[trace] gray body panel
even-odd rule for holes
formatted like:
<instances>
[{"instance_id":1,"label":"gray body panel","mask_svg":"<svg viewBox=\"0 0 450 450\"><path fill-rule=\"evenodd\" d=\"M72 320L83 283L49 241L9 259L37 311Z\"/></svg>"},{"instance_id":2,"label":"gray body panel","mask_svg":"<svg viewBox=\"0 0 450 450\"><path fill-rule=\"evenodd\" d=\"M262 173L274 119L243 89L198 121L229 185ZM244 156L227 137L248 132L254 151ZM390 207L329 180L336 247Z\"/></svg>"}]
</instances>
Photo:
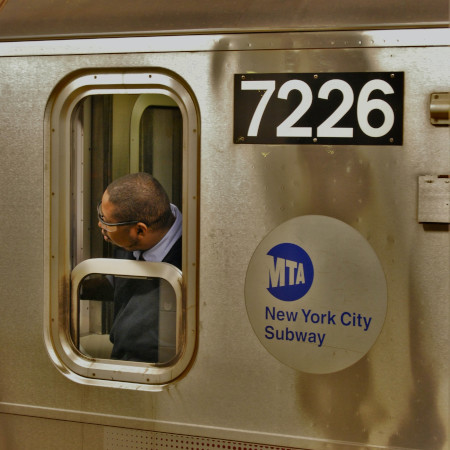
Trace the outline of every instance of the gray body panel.
<instances>
[{"instance_id":1,"label":"gray body panel","mask_svg":"<svg viewBox=\"0 0 450 450\"><path fill-rule=\"evenodd\" d=\"M303 35L267 34L257 51L242 43L252 43L252 36L230 35L216 41L231 50L198 47L176 51L184 46L182 37L171 42L171 51L145 52L154 45L149 37L140 48L119 54L114 40L104 42L97 54L95 40L66 55L63 44L52 56L52 43L42 43L34 55L16 43L17 56L8 53L6 43L0 65L1 206L2 255L0 259L1 338L0 369L0 448L59 448L68 427L72 435L64 448L106 448L112 426L158 433L172 433L218 439L312 449L362 447L441 449L448 447L448 333L449 237L447 224L420 224L417 218L418 176L449 174L449 127L432 127L429 118L430 93L448 91L450 51L440 37L432 46L402 44L382 47L358 44L366 35L355 33L350 36L355 45L345 47L349 35L336 33L326 46L313 32L305 49L291 43ZM49 220L42 211L49 202L50 159L45 114L48 98L59 81L76 69L105 68L163 68L180 76L197 96L201 120L200 165L199 329L197 355L187 375L157 393L79 385L63 376L51 363L43 338L46 277L49 254L42 237L50 235ZM357 229L373 247L385 272L388 291L388 310L384 328L370 352L354 365L343 371L325 375L302 374L280 363L262 348L248 321L243 293L247 267L253 252L267 233L292 217L314 214L334 217ZM368 72L405 72L404 135L402 147L293 145L287 146L233 145L233 74L249 72Z\"/></svg>"},{"instance_id":2,"label":"gray body panel","mask_svg":"<svg viewBox=\"0 0 450 450\"><path fill-rule=\"evenodd\" d=\"M115 35L119 34L134 35L145 35L157 33L173 34L198 33L207 33L211 30L246 31L271 30L330 30L396 28L424 26L447 26L449 21L449 6L447 1L419 2L415 0L396 0L388 2L372 2L353 0L342 0L338 3L325 0L285 0L282 4L268 0L239 2L235 0L193 1L149 2L145 0L135 0L131 2L99 0L93 3L86 0L79 0L71 2L59 2L52 0L22 3L7 0L0 2L0 39L31 39L49 37Z\"/></svg>"}]
</instances>

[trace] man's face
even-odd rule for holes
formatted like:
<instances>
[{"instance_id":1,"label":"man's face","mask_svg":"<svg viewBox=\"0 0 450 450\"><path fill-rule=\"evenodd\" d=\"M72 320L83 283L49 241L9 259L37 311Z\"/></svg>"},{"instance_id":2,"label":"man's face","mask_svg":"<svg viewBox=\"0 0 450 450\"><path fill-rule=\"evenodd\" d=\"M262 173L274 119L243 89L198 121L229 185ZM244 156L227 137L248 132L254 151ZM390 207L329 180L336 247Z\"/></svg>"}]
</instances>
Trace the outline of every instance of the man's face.
<instances>
[{"instance_id":1,"label":"man's face","mask_svg":"<svg viewBox=\"0 0 450 450\"><path fill-rule=\"evenodd\" d=\"M105 241L110 242L129 251L138 250L138 245L139 243L135 224L112 226L106 226L99 220L98 225L100 228ZM113 220L115 209L116 208L109 200L109 195L106 191L103 195L101 203L99 207L99 214L103 221L112 224L117 223L117 220Z\"/></svg>"}]
</instances>

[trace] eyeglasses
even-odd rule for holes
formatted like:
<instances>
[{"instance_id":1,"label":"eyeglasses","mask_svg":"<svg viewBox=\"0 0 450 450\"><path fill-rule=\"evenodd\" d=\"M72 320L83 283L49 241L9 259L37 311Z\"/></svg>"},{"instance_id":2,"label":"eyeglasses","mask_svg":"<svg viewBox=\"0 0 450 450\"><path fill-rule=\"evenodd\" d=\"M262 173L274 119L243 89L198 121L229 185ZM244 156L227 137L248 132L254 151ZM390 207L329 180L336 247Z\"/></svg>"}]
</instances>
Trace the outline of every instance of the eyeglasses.
<instances>
[{"instance_id":1,"label":"eyeglasses","mask_svg":"<svg viewBox=\"0 0 450 450\"><path fill-rule=\"evenodd\" d=\"M101 224L101 228L105 229L106 231L111 232L116 231L117 227L119 226L130 225L135 224L139 222L139 220L114 223L110 223L105 221L103 217L104 217L101 211L101 202L102 204L101 200L97 205L97 211L98 219Z\"/></svg>"}]
</instances>

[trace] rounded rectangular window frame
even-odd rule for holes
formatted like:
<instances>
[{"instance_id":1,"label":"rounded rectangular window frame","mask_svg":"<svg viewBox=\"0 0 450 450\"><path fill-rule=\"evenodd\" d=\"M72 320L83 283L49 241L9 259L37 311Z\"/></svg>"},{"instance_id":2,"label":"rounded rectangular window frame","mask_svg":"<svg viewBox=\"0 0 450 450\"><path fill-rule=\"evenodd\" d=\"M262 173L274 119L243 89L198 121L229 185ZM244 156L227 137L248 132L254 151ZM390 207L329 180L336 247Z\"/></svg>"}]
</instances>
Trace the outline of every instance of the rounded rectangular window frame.
<instances>
[{"instance_id":1,"label":"rounded rectangular window frame","mask_svg":"<svg viewBox=\"0 0 450 450\"><path fill-rule=\"evenodd\" d=\"M45 236L46 246L49 250L46 268L46 298L44 324L44 333L47 350L54 364L65 376L81 384L108 386L133 389L158 390L185 374L195 355L197 337L198 271L198 184L199 118L197 104L192 92L183 80L170 72L159 70L103 70L99 71L80 71L70 75L57 86L50 98L46 112L46 121L48 125L48 147L50 154L50 171L48 179L48 197L45 203L45 209L50 231ZM73 111L83 98L99 94L141 94L156 93L166 95L174 100L181 112L183 121L183 202L183 231L182 276L176 283L181 284L179 292L182 317L177 320L182 334L181 347L175 359L165 364L155 364L90 358L79 351L72 340L70 331L76 311L74 304L74 279L79 280L79 274L73 275L71 252L71 163L71 120ZM82 264L94 273L107 273L110 262L100 259L87 259ZM114 275L133 275L133 261L114 261ZM137 276L153 276L167 279L167 273L148 263L134 262L140 265L146 265L146 273ZM174 280L174 271L168 278Z\"/></svg>"}]
</instances>

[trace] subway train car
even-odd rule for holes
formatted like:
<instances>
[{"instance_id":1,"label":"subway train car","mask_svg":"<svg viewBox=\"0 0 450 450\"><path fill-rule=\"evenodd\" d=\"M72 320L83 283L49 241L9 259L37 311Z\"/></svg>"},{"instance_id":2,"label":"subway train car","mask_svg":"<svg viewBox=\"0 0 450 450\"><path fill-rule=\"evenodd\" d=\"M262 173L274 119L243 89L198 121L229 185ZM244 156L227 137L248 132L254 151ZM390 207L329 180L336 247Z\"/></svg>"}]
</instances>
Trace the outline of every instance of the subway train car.
<instances>
[{"instance_id":1,"label":"subway train car","mask_svg":"<svg viewBox=\"0 0 450 450\"><path fill-rule=\"evenodd\" d=\"M0 203L1 207L0 304L0 450L227 449L410 449L449 449L449 240L450 156L449 133L450 39L448 2L327 0L174 1L0 0ZM104 240L99 225L102 194L111 181L134 172L148 172L158 179L182 214L182 270L168 263L117 258L117 248ZM128 300L151 305L155 325L135 333L154 333L157 355L152 361L113 356L111 338L120 281L145 286Z\"/></svg>"}]
</instances>

